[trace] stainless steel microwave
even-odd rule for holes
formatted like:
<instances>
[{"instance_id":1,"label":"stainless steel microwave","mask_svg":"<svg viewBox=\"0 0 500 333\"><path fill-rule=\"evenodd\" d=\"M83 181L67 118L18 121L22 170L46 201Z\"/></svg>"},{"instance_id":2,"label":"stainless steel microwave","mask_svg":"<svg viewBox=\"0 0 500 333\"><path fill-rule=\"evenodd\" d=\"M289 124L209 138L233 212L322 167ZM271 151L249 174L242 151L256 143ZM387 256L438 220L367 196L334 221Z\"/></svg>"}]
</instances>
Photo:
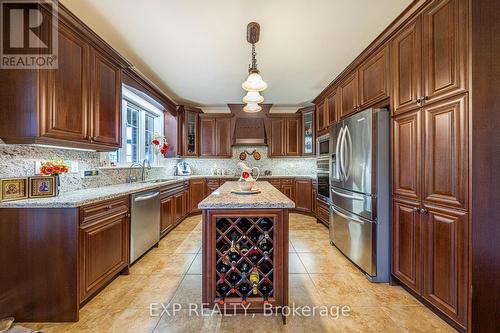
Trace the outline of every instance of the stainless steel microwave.
<instances>
[{"instance_id":1,"label":"stainless steel microwave","mask_svg":"<svg viewBox=\"0 0 500 333\"><path fill-rule=\"evenodd\" d=\"M329 157L330 142L329 141L330 137L329 134L327 134L317 138L317 156L320 157Z\"/></svg>"}]
</instances>

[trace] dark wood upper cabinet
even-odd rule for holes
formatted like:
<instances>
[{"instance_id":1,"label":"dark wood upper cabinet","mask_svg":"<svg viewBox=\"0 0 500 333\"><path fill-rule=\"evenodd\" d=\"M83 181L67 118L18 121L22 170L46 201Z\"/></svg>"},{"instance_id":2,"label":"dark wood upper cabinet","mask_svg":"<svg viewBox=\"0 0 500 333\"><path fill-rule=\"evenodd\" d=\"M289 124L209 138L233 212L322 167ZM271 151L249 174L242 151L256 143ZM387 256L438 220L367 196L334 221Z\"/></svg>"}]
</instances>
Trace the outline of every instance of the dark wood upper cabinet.
<instances>
[{"instance_id":1,"label":"dark wood upper cabinet","mask_svg":"<svg viewBox=\"0 0 500 333\"><path fill-rule=\"evenodd\" d=\"M338 91L339 90L335 89L328 96L326 100L327 111L328 115L328 126L333 124L337 122L338 120Z\"/></svg>"},{"instance_id":2,"label":"dark wood upper cabinet","mask_svg":"<svg viewBox=\"0 0 500 333\"><path fill-rule=\"evenodd\" d=\"M200 156L216 156L216 118L200 118Z\"/></svg>"},{"instance_id":3,"label":"dark wood upper cabinet","mask_svg":"<svg viewBox=\"0 0 500 333\"><path fill-rule=\"evenodd\" d=\"M302 153L302 130L301 121L302 117L299 115L287 115L285 116L273 115L269 117L269 122L270 134L269 151L268 153L270 157L300 156Z\"/></svg>"},{"instance_id":4,"label":"dark wood upper cabinet","mask_svg":"<svg viewBox=\"0 0 500 333\"><path fill-rule=\"evenodd\" d=\"M424 222L423 257L423 279L424 283L423 294L424 298L451 318L465 327L467 323L467 306L468 268L468 213L455 210L425 206Z\"/></svg>"},{"instance_id":5,"label":"dark wood upper cabinet","mask_svg":"<svg viewBox=\"0 0 500 333\"><path fill-rule=\"evenodd\" d=\"M404 197L415 200L421 200L421 155L422 151L421 136L421 114L418 110L413 112L394 117L393 122L393 152L392 156L393 160L393 195L399 197Z\"/></svg>"},{"instance_id":6,"label":"dark wood upper cabinet","mask_svg":"<svg viewBox=\"0 0 500 333\"><path fill-rule=\"evenodd\" d=\"M270 138L271 140L269 150L269 156L285 156L285 120L282 118L271 118L270 123Z\"/></svg>"},{"instance_id":7,"label":"dark wood upper cabinet","mask_svg":"<svg viewBox=\"0 0 500 333\"><path fill-rule=\"evenodd\" d=\"M301 122L302 130L302 136L301 134L302 140L301 144L302 146L302 156L315 156L315 150L316 146L315 141L316 137L315 124L315 110L314 106L310 106L312 107L307 107L303 108L298 111L302 116L302 124Z\"/></svg>"},{"instance_id":8,"label":"dark wood upper cabinet","mask_svg":"<svg viewBox=\"0 0 500 333\"><path fill-rule=\"evenodd\" d=\"M109 151L115 150L121 146L121 72L129 64L94 34L88 32L88 28L71 19L67 19L66 9L61 7L58 30L58 68L51 70L42 69L24 70L0 70L0 110L2 117L0 124L0 137L7 143L35 143Z\"/></svg>"},{"instance_id":9,"label":"dark wood upper cabinet","mask_svg":"<svg viewBox=\"0 0 500 333\"><path fill-rule=\"evenodd\" d=\"M285 147L286 147L285 154L287 156L301 156L301 116L286 118L285 126L286 140Z\"/></svg>"},{"instance_id":10,"label":"dark wood upper cabinet","mask_svg":"<svg viewBox=\"0 0 500 333\"><path fill-rule=\"evenodd\" d=\"M393 213L391 227L392 252L391 259L392 274L395 276L407 286L417 292L421 291L422 278L421 265L421 217L419 204L415 202L399 200L395 199L393 203Z\"/></svg>"},{"instance_id":11,"label":"dark wood upper cabinet","mask_svg":"<svg viewBox=\"0 0 500 333\"><path fill-rule=\"evenodd\" d=\"M200 114L200 156L209 157L231 157L232 153L231 148L232 139L231 132L231 120L232 116L228 116L224 114Z\"/></svg>"},{"instance_id":12,"label":"dark wood upper cabinet","mask_svg":"<svg viewBox=\"0 0 500 333\"><path fill-rule=\"evenodd\" d=\"M392 98L393 109L395 114L397 114L420 107L421 87L422 71L421 62L422 57L421 42L421 20L419 16L417 19L410 23L399 31L393 39L391 43L392 54L391 57L392 68L391 72L393 89Z\"/></svg>"},{"instance_id":13,"label":"dark wood upper cabinet","mask_svg":"<svg viewBox=\"0 0 500 333\"><path fill-rule=\"evenodd\" d=\"M180 114L182 121L181 127L182 129L182 156L199 156L199 139L198 135L199 129L199 117L201 110L197 108L193 108L188 106L180 106L178 109L178 113Z\"/></svg>"},{"instance_id":14,"label":"dark wood upper cabinet","mask_svg":"<svg viewBox=\"0 0 500 333\"><path fill-rule=\"evenodd\" d=\"M47 90L47 97L45 101L41 131L40 135L63 140L67 140L89 142L89 106L89 77L90 45L62 23L59 27L58 42L58 70L42 70L41 77Z\"/></svg>"},{"instance_id":15,"label":"dark wood upper cabinet","mask_svg":"<svg viewBox=\"0 0 500 333\"><path fill-rule=\"evenodd\" d=\"M340 118L344 118L358 111L358 71L356 71L349 76L343 81L339 84L339 110Z\"/></svg>"},{"instance_id":16,"label":"dark wood upper cabinet","mask_svg":"<svg viewBox=\"0 0 500 333\"><path fill-rule=\"evenodd\" d=\"M92 114L92 131L91 140L98 143L107 144L117 147L121 146L121 93L122 89L121 84L121 72L120 68L107 59L98 52L93 51L92 54Z\"/></svg>"},{"instance_id":17,"label":"dark wood upper cabinet","mask_svg":"<svg viewBox=\"0 0 500 333\"><path fill-rule=\"evenodd\" d=\"M423 53L424 91L426 103L432 102L438 99L445 98L453 94L464 92L466 91L467 56L467 0L444 0L442 1L435 1L422 13L423 21Z\"/></svg>"},{"instance_id":18,"label":"dark wood upper cabinet","mask_svg":"<svg viewBox=\"0 0 500 333\"><path fill-rule=\"evenodd\" d=\"M328 125L328 117L326 107L326 102L327 101L323 100L316 104L316 132L319 133L324 130L325 130Z\"/></svg>"},{"instance_id":19,"label":"dark wood upper cabinet","mask_svg":"<svg viewBox=\"0 0 500 333\"><path fill-rule=\"evenodd\" d=\"M465 94L424 107L424 140L423 144L424 158L423 168L424 172L424 194L423 198L425 202L466 209L467 205L468 183L468 163L467 98Z\"/></svg>"},{"instance_id":20,"label":"dark wood upper cabinet","mask_svg":"<svg viewBox=\"0 0 500 333\"><path fill-rule=\"evenodd\" d=\"M232 157L232 152L231 145L232 141L231 128L232 128L231 123L232 119L229 117L221 117L216 119L216 156L221 157Z\"/></svg>"},{"instance_id":21,"label":"dark wood upper cabinet","mask_svg":"<svg viewBox=\"0 0 500 333\"><path fill-rule=\"evenodd\" d=\"M359 79L359 100L360 108L362 109L389 97L389 80L390 76L389 74L390 68L389 45L386 45L374 55L366 60L360 67L358 71Z\"/></svg>"}]
</instances>

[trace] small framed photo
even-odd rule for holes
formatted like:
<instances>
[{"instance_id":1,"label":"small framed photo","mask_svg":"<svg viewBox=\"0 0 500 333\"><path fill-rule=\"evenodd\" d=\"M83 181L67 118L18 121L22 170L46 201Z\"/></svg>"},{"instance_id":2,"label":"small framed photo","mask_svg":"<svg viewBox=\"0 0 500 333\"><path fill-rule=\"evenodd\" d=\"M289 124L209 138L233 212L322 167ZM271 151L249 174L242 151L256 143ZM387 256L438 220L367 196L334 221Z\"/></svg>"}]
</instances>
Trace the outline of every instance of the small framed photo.
<instances>
[{"instance_id":1,"label":"small framed photo","mask_svg":"<svg viewBox=\"0 0 500 333\"><path fill-rule=\"evenodd\" d=\"M56 181L55 177L51 176L35 176L29 178L29 197L35 197L33 198L42 197L52 197L56 195Z\"/></svg>"},{"instance_id":2,"label":"small framed photo","mask_svg":"<svg viewBox=\"0 0 500 333\"><path fill-rule=\"evenodd\" d=\"M1 192L0 199L2 201L10 201L24 199L28 198L28 178L9 178L7 179L0 179Z\"/></svg>"}]
</instances>

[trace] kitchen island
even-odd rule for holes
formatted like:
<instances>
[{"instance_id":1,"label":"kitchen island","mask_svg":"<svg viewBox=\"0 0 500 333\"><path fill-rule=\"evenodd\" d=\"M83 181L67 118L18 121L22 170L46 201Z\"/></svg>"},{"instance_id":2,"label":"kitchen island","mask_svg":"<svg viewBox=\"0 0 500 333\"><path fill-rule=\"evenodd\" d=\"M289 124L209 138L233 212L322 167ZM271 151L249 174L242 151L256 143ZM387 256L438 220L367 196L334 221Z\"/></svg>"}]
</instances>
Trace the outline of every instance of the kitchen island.
<instances>
[{"instance_id":1,"label":"kitchen island","mask_svg":"<svg viewBox=\"0 0 500 333\"><path fill-rule=\"evenodd\" d=\"M262 192L255 194L236 194L231 192L240 190L237 182L227 182L198 204L198 208L203 211L203 235L202 271L203 277L202 300L206 307L212 308L217 305L222 311L249 312L263 312L265 308L277 311L288 304L288 210L296 207L293 202L268 182L255 183L254 189L258 189Z\"/></svg>"}]
</instances>

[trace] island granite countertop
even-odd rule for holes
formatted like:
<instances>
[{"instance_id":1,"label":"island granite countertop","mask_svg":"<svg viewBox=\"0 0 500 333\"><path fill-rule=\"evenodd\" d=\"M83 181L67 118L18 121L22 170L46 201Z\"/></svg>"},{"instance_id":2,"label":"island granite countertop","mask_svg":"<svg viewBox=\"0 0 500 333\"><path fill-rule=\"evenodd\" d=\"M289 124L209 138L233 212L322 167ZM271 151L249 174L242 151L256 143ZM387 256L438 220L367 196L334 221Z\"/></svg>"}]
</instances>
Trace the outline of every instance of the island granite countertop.
<instances>
[{"instance_id":1,"label":"island granite countertop","mask_svg":"<svg viewBox=\"0 0 500 333\"><path fill-rule=\"evenodd\" d=\"M295 203L286 196L267 181L259 181L254 184L254 189L260 189L262 193L254 194L235 194L230 191L240 191L239 185L235 182L227 182L198 204L198 209L264 209L275 208L282 209L295 208Z\"/></svg>"}]
</instances>

